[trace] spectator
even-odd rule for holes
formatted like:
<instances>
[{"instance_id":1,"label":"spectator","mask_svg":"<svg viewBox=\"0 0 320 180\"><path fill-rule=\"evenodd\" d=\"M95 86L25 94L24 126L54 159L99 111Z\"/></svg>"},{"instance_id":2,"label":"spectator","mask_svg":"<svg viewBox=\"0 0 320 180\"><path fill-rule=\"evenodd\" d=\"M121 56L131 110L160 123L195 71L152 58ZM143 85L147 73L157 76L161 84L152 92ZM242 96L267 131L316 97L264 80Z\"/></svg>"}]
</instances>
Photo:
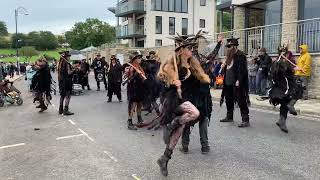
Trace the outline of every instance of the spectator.
<instances>
[{"instance_id":1,"label":"spectator","mask_svg":"<svg viewBox=\"0 0 320 180\"><path fill-rule=\"evenodd\" d=\"M258 67L259 68L255 58L252 58L249 63L248 67L249 81L249 89L250 93L251 93L255 94L256 92L256 76L258 71Z\"/></svg>"},{"instance_id":2,"label":"spectator","mask_svg":"<svg viewBox=\"0 0 320 180\"><path fill-rule=\"evenodd\" d=\"M0 62L0 82L1 82L5 79L4 72L3 62Z\"/></svg>"},{"instance_id":3,"label":"spectator","mask_svg":"<svg viewBox=\"0 0 320 180\"><path fill-rule=\"evenodd\" d=\"M14 73L16 69L14 64L11 62L8 66L9 74L10 78L13 78L14 77Z\"/></svg>"},{"instance_id":4,"label":"spectator","mask_svg":"<svg viewBox=\"0 0 320 180\"><path fill-rule=\"evenodd\" d=\"M28 89L31 93L31 90L32 92L31 87L33 77L36 73L36 71L33 63L30 63L26 68L26 77Z\"/></svg>"},{"instance_id":5,"label":"spectator","mask_svg":"<svg viewBox=\"0 0 320 180\"><path fill-rule=\"evenodd\" d=\"M259 68L256 76L256 88L257 94L261 95L262 96L266 95L267 83L269 71L272 64L272 60L268 54L267 55L266 50L265 48L261 48L259 51L259 54L257 62Z\"/></svg>"},{"instance_id":6,"label":"spectator","mask_svg":"<svg viewBox=\"0 0 320 180\"><path fill-rule=\"evenodd\" d=\"M295 69L295 74L298 80L299 79L302 83L303 88L304 86L303 99L306 100L308 99L308 85L310 80L311 74L311 68L312 62L310 54L308 52L308 46L306 45L301 45L300 47L299 45L300 51L300 56L297 62L297 66Z\"/></svg>"}]
</instances>

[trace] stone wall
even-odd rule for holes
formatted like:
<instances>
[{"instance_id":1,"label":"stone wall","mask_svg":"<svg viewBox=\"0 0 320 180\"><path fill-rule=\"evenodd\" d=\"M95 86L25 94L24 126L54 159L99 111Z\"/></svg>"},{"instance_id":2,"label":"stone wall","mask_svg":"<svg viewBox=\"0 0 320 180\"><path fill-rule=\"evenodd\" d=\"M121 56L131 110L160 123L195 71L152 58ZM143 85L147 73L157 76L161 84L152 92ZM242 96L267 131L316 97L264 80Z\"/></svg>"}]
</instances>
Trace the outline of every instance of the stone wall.
<instances>
[{"instance_id":1,"label":"stone wall","mask_svg":"<svg viewBox=\"0 0 320 180\"><path fill-rule=\"evenodd\" d=\"M311 83L309 89L309 94L311 98L315 98L320 99L320 55L312 55L312 72Z\"/></svg>"}]
</instances>

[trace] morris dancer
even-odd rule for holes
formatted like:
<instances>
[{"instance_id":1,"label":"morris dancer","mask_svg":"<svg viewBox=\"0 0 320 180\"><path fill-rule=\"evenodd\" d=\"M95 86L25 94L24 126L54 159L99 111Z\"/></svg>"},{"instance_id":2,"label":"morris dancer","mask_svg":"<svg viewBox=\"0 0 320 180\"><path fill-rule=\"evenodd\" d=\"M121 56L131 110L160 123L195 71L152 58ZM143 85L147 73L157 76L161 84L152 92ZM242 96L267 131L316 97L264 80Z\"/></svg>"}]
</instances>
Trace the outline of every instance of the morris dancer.
<instances>
[{"instance_id":1,"label":"morris dancer","mask_svg":"<svg viewBox=\"0 0 320 180\"><path fill-rule=\"evenodd\" d=\"M162 125L164 125L163 137L166 147L164 153L157 162L160 167L160 170L163 176L167 176L168 174L167 166L168 162L171 158L171 156L186 124L196 120L199 118L200 114L199 110L195 106L193 101L199 98L194 98L201 95L201 85L209 85L210 80L201 67L200 62L192 57L192 47L196 44L186 40L182 37L178 35L175 39L175 43L176 47L174 56L160 66L159 78L165 83L167 88L163 94L163 107L160 116Z\"/></svg>"}]
</instances>

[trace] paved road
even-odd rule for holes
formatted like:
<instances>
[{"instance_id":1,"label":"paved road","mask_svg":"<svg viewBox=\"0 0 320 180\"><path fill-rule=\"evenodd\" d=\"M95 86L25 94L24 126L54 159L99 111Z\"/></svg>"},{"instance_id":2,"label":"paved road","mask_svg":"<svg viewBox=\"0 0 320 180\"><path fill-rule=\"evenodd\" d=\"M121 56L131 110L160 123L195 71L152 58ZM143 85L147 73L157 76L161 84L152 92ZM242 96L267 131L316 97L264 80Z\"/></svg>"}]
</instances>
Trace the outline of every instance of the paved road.
<instances>
[{"instance_id":1,"label":"paved road","mask_svg":"<svg viewBox=\"0 0 320 180\"><path fill-rule=\"evenodd\" d=\"M47 179L63 179L67 180L90 179L103 179L128 180L132 179L153 180L163 179L176 180L199 179L203 180L218 179L320 179L319 169L320 165L320 121L315 121L318 117L290 117L288 125L290 134L281 133L275 124L278 115L272 112L256 109L251 110L252 127L245 129L238 129L235 124L222 124L217 121L225 115L225 108L221 108L215 104L214 110L209 129L209 135L212 152L207 155L201 155L198 128L194 128L191 139L190 153L186 155L175 151L172 159L169 163L169 177L164 178L160 175L156 160L163 153L164 145L161 139L161 131L150 131L146 130L130 131L126 129L127 111L127 104L115 102L107 104L106 91L97 92L92 80L93 91L87 91L81 96L72 97L70 109L77 114L71 117L65 117L57 115L58 96L54 97L53 103L55 107L50 106L48 111L42 114L38 113L31 101L32 97L26 92L24 80L17 82L17 86L22 90L25 102L23 106L10 105L0 109L0 179L42 180ZM240 122L239 112L237 111L235 121ZM145 120L152 119L148 115ZM36 132L34 128L41 128Z\"/></svg>"}]
</instances>

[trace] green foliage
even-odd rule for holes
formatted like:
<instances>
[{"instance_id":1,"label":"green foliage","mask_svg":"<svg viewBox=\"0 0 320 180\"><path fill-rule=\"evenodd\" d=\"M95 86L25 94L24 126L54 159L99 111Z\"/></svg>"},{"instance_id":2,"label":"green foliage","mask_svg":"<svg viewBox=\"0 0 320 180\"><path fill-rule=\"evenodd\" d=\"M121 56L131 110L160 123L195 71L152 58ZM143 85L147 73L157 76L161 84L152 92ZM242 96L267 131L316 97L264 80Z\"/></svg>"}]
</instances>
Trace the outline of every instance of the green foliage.
<instances>
[{"instance_id":1,"label":"green foliage","mask_svg":"<svg viewBox=\"0 0 320 180\"><path fill-rule=\"evenodd\" d=\"M110 43L114 41L115 39L115 28L106 23L101 21L97 19L92 19L88 18L85 22L79 22L75 24L71 31L66 32L65 36L68 43L70 44L71 48L80 50L91 45L96 46L96 47L106 43Z\"/></svg>"},{"instance_id":2,"label":"green foliage","mask_svg":"<svg viewBox=\"0 0 320 180\"><path fill-rule=\"evenodd\" d=\"M8 34L7 27L5 23L6 22L0 21L0 36L7 36Z\"/></svg>"},{"instance_id":3,"label":"green foliage","mask_svg":"<svg viewBox=\"0 0 320 180\"><path fill-rule=\"evenodd\" d=\"M5 38L0 36L0 48L10 48L11 45L10 41Z\"/></svg>"},{"instance_id":4,"label":"green foliage","mask_svg":"<svg viewBox=\"0 0 320 180\"><path fill-rule=\"evenodd\" d=\"M26 46L19 49L19 56L24 56L26 59L27 62L31 57L36 56L40 53L33 47L29 46Z\"/></svg>"},{"instance_id":5,"label":"green foliage","mask_svg":"<svg viewBox=\"0 0 320 180\"><path fill-rule=\"evenodd\" d=\"M57 37L59 45L63 44L67 42L66 39L67 38L63 35L60 35Z\"/></svg>"},{"instance_id":6,"label":"green foliage","mask_svg":"<svg viewBox=\"0 0 320 180\"><path fill-rule=\"evenodd\" d=\"M58 41L56 37L52 32L48 31L40 31L39 35L40 37L38 44L37 49L42 50L53 50L57 48L58 46Z\"/></svg>"},{"instance_id":7,"label":"green foliage","mask_svg":"<svg viewBox=\"0 0 320 180\"><path fill-rule=\"evenodd\" d=\"M12 48L17 48L18 46L18 48L22 47L26 45L27 37L25 34L19 33L16 35L17 34L13 34L11 38L11 42ZM18 43L17 45L17 41L18 39Z\"/></svg>"},{"instance_id":8,"label":"green foliage","mask_svg":"<svg viewBox=\"0 0 320 180\"><path fill-rule=\"evenodd\" d=\"M229 12L225 12L224 10L223 15L221 11L217 11L217 29L219 33L220 29L220 23L222 23L222 30L221 32L231 31L232 18L232 14ZM222 15L222 22L220 22L220 19Z\"/></svg>"}]
</instances>

